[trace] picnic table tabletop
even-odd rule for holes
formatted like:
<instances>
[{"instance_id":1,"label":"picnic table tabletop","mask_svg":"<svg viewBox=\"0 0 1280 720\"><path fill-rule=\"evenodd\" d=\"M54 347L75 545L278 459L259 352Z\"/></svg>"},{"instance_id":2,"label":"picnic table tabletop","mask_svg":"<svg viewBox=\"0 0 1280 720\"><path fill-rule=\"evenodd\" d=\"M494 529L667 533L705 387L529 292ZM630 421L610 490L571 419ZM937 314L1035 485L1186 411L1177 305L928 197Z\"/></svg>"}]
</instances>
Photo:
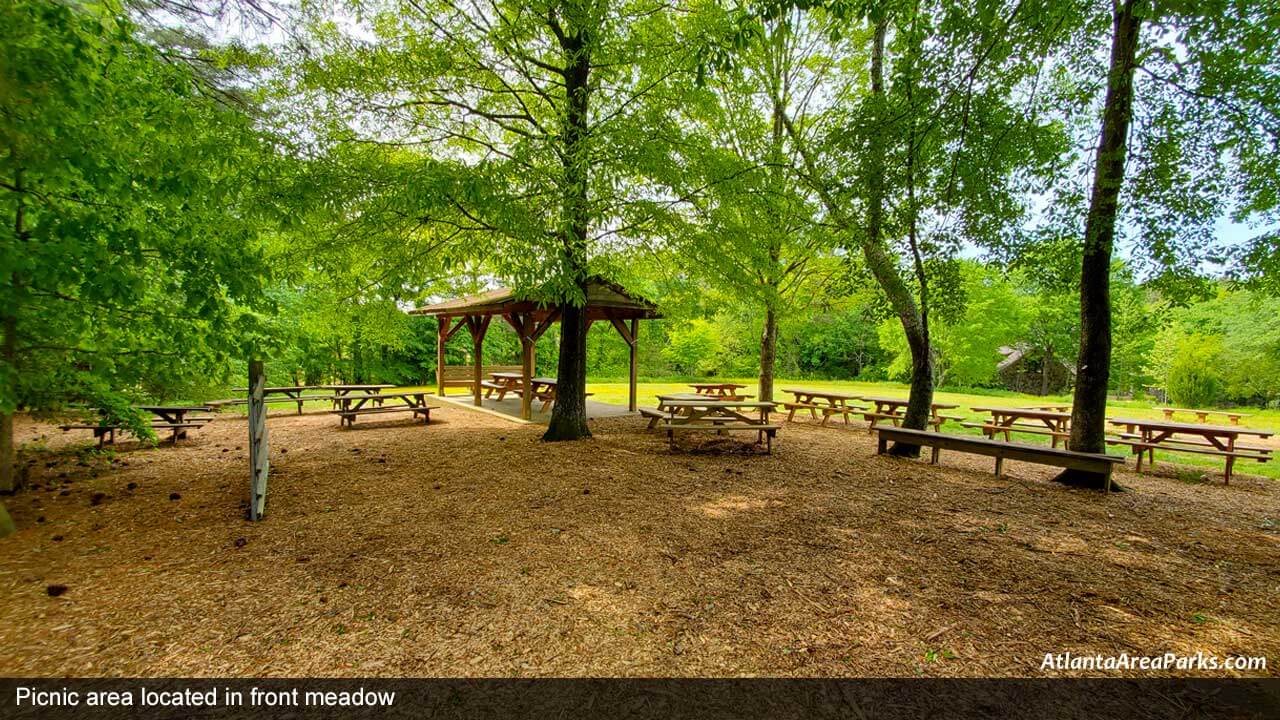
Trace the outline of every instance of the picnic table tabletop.
<instances>
[{"instance_id":1,"label":"picnic table tabletop","mask_svg":"<svg viewBox=\"0 0 1280 720\"><path fill-rule=\"evenodd\" d=\"M1021 418L1067 420L1071 419L1071 413L1063 411L1025 407L1004 407L982 406L972 406L970 410L981 413L988 413L996 417L1011 417L1015 419Z\"/></svg>"},{"instance_id":2,"label":"picnic table tabletop","mask_svg":"<svg viewBox=\"0 0 1280 720\"><path fill-rule=\"evenodd\" d=\"M708 401L707 396L694 393L675 393L671 394L661 394L657 396L660 402L671 401Z\"/></svg>"},{"instance_id":3,"label":"picnic table tabletop","mask_svg":"<svg viewBox=\"0 0 1280 720\"><path fill-rule=\"evenodd\" d=\"M728 382L721 382L719 383L687 383L692 387L699 389L705 388L708 389L722 389L735 390L747 387L747 385Z\"/></svg>"},{"instance_id":4,"label":"picnic table tabletop","mask_svg":"<svg viewBox=\"0 0 1280 720\"><path fill-rule=\"evenodd\" d=\"M1030 407L1008 407L972 406L971 411L991 414L991 420L983 424L982 431L989 439L994 439L997 432L1003 433L1005 440L1010 442L1012 433L1021 430L1025 432L1050 434L1051 444L1055 449L1060 441L1065 441L1072 415L1068 412ZM1021 420L1039 421L1048 431L1040 430L1033 426L1017 424Z\"/></svg>"},{"instance_id":5,"label":"picnic table tabletop","mask_svg":"<svg viewBox=\"0 0 1280 720\"><path fill-rule=\"evenodd\" d=\"M274 386L264 387L264 393L273 394L287 393L326 388L331 386L317 385L290 385L288 386ZM233 387L231 391L238 392L249 392L249 387Z\"/></svg>"},{"instance_id":6,"label":"picnic table tabletop","mask_svg":"<svg viewBox=\"0 0 1280 720\"><path fill-rule=\"evenodd\" d=\"M201 405L187 406L145 405L136 405L137 409L154 413L167 412L180 412L184 413L189 412L209 410L208 406Z\"/></svg>"},{"instance_id":7,"label":"picnic table tabletop","mask_svg":"<svg viewBox=\"0 0 1280 720\"><path fill-rule=\"evenodd\" d=\"M732 408L736 407L743 408L771 408L776 407L777 403L768 401L744 400L722 400L709 398L705 396L691 398L668 395L658 395L659 399L666 407L709 407Z\"/></svg>"},{"instance_id":8,"label":"picnic table tabletop","mask_svg":"<svg viewBox=\"0 0 1280 720\"><path fill-rule=\"evenodd\" d=\"M705 396L689 399L685 398L677 399L669 395L660 395L660 409L667 413L668 426L677 426L708 428L722 427L720 423L735 422L750 426L768 427L769 413L777 404L772 402L748 400L724 400L710 399Z\"/></svg>"},{"instance_id":9,"label":"picnic table tabletop","mask_svg":"<svg viewBox=\"0 0 1280 720\"><path fill-rule=\"evenodd\" d=\"M854 400L863 400L862 396L834 391L797 388L782 388L782 391L796 396L798 400L803 397L845 401Z\"/></svg>"},{"instance_id":10,"label":"picnic table tabletop","mask_svg":"<svg viewBox=\"0 0 1280 720\"><path fill-rule=\"evenodd\" d=\"M1234 426L1213 425L1197 423L1188 423L1165 420L1117 417L1118 418L1108 418L1108 422L1114 425L1145 429L1170 434L1182 433L1205 436L1211 435L1229 437L1245 435L1267 438L1273 436L1273 432Z\"/></svg>"},{"instance_id":11,"label":"picnic table tabletop","mask_svg":"<svg viewBox=\"0 0 1280 720\"><path fill-rule=\"evenodd\" d=\"M490 377L497 379L513 379L517 380L522 379L523 375L521 372L515 372L504 371L500 372L490 372Z\"/></svg>"},{"instance_id":12,"label":"picnic table tabletop","mask_svg":"<svg viewBox=\"0 0 1280 720\"><path fill-rule=\"evenodd\" d=\"M412 407L419 407L426 404L426 397L430 392L423 390L416 390L388 393L352 393L337 395L333 398L335 405L339 405L342 411L357 410L363 408L365 404L371 401L380 404L388 400L401 399L405 400L406 404Z\"/></svg>"},{"instance_id":13,"label":"picnic table tabletop","mask_svg":"<svg viewBox=\"0 0 1280 720\"><path fill-rule=\"evenodd\" d=\"M390 384L327 384L325 385L315 386L321 389L326 389L338 391L365 391L378 392L383 389L395 388L397 386Z\"/></svg>"},{"instance_id":14,"label":"picnic table tabletop","mask_svg":"<svg viewBox=\"0 0 1280 720\"><path fill-rule=\"evenodd\" d=\"M1024 409L1043 410L1047 410L1063 412L1067 412L1071 410L1072 406L1071 404L1043 404L1039 405L1033 405L1019 406Z\"/></svg>"}]
</instances>

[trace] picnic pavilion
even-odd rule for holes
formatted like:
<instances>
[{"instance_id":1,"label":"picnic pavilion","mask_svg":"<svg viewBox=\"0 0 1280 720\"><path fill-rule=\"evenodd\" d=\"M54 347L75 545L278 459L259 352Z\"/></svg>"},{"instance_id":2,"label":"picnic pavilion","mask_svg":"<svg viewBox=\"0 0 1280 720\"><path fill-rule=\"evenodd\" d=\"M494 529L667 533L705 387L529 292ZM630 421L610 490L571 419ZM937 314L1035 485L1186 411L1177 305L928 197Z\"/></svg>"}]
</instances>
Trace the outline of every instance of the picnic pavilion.
<instances>
[{"instance_id":1,"label":"picnic pavilion","mask_svg":"<svg viewBox=\"0 0 1280 720\"><path fill-rule=\"evenodd\" d=\"M441 302L412 310L410 314L433 316L439 319L437 346L437 375L438 395L445 395L445 347L447 342L465 326L472 339L472 375L471 382L475 406L483 406L483 342L492 321L496 316L514 329L521 342L521 387L528 388L533 377L536 341L562 316L560 307L536 300L529 296L507 288L498 288L481 294ZM637 345L639 320L661 318L656 305L603 278L591 277L586 282L586 305L588 330L593 322L609 322L629 346L629 412L637 411ZM532 416L533 392L521 392L520 418L528 421Z\"/></svg>"}]
</instances>

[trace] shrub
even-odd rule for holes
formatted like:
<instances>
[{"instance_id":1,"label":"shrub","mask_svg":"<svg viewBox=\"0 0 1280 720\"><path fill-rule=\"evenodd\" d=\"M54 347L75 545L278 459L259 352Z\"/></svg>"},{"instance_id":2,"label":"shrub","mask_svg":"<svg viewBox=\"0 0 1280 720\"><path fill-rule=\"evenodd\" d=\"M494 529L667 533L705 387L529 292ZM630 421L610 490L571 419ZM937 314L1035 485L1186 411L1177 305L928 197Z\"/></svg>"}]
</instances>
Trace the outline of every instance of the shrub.
<instances>
[{"instance_id":1,"label":"shrub","mask_svg":"<svg viewBox=\"0 0 1280 720\"><path fill-rule=\"evenodd\" d=\"M1217 401L1223 393L1223 381L1219 371L1221 348L1219 338L1200 335L1190 335L1181 343L1176 355L1169 368L1166 388L1171 399L1179 405L1194 407L1209 405Z\"/></svg>"}]
</instances>

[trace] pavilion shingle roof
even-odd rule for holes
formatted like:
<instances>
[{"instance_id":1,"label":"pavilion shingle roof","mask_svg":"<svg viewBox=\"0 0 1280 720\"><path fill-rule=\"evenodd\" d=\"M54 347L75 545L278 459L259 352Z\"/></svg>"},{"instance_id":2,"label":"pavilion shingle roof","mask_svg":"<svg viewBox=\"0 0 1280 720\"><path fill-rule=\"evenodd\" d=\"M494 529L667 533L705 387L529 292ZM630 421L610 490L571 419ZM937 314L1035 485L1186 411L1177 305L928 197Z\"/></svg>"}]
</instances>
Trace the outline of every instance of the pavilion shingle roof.
<instances>
[{"instance_id":1,"label":"pavilion shingle roof","mask_svg":"<svg viewBox=\"0 0 1280 720\"><path fill-rule=\"evenodd\" d=\"M497 315L516 312L548 313L555 309L553 305L507 288L497 288L479 294L440 302L410 310L410 314L434 316ZM594 319L612 316L619 319L636 318L650 319L660 317L655 304L628 291L621 286L601 278L592 278L587 281L587 302L588 316Z\"/></svg>"}]
</instances>

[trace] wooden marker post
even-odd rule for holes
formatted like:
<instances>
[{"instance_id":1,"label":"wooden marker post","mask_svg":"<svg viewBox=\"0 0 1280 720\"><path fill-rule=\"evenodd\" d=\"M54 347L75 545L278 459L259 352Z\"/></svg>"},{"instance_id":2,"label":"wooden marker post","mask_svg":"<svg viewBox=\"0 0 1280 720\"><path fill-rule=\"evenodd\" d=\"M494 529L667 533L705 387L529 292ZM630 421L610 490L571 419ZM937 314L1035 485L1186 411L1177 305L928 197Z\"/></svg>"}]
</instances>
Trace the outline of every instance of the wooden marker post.
<instances>
[{"instance_id":1,"label":"wooden marker post","mask_svg":"<svg viewBox=\"0 0 1280 720\"><path fill-rule=\"evenodd\" d=\"M265 375L262 361L250 361L249 366L248 426L249 430L249 454L251 478L250 491L249 519L253 521L261 520L265 510L269 464L268 457L269 453L266 423L266 406L264 401Z\"/></svg>"}]
</instances>

